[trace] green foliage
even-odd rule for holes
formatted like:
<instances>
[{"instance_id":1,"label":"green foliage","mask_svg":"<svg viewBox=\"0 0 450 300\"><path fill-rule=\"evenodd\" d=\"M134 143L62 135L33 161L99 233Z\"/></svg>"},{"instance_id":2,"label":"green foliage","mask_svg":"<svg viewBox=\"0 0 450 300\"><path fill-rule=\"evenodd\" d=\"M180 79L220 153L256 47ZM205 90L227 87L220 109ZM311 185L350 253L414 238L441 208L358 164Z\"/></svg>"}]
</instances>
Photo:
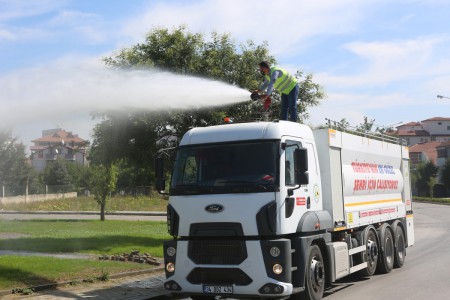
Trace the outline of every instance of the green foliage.
<instances>
[{"instance_id":1,"label":"green foliage","mask_svg":"<svg viewBox=\"0 0 450 300\"><path fill-rule=\"evenodd\" d=\"M364 116L364 120L363 123L362 123L356 127L356 130L363 133L370 132L372 129L374 125L375 119L373 119L369 120L367 116Z\"/></svg>"},{"instance_id":2,"label":"green foliage","mask_svg":"<svg viewBox=\"0 0 450 300\"><path fill-rule=\"evenodd\" d=\"M187 111L129 112L120 115L108 112L98 116L103 119L94 129L94 138L89 159L95 164L116 164L120 170L118 174L118 188L149 185L154 181L153 164L153 154L162 148L175 146L186 131L194 127L200 127L221 124L224 116L232 116L237 121L247 121L261 117L261 112L255 108L252 101L224 107L194 108ZM204 77L232 84L250 90L258 89L262 81L262 77L257 70L258 63L264 59L276 65L275 57L271 56L266 41L259 46L250 40L243 44L237 45L230 35L213 32L207 39L201 33L190 33L185 26L181 26L170 31L165 28L158 28L149 32L144 43L121 50L118 54L104 59L106 65L113 68L129 69L151 67L175 73ZM300 83L300 93L299 116L302 121L308 117L307 107L318 105L320 100L324 98L325 94L320 86L312 81L312 75L298 71L296 75ZM272 101L272 114L276 119L279 114L279 101ZM272 97L279 100L279 94Z\"/></svg>"},{"instance_id":3,"label":"green foliage","mask_svg":"<svg viewBox=\"0 0 450 300\"><path fill-rule=\"evenodd\" d=\"M116 190L117 178L117 167L113 164L108 167L102 165L92 166L91 168L90 179L89 183L91 192L94 194L94 197L100 207L100 218L103 222L105 219L105 211L107 200L110 194Z\"/></svg>"},{"instance_id":4,"label":"green foliage","mask_svg":"<svg viewBox=\"0 0 450 300\"><path fill-rule=\"evenodd\" d=\"M34 179L36 174L32 172L32 169L27 162L27 157L25 151L25 145L17 143L16 138L12 138L10 131L0 131L0 186L12 186L16 188L21 187L23 190L28 181ZM20 192L24 194L24 190Z\"/></svg>"},{"instance_id":5,"label":"green foliage","mask_svg":"<svg viewBox=\"0 0 450 300\"><path fill-rule=\"evenodd\" d=\"M57 186L57 192L66 192L73 191L74 188L72 184L72 177L69 172L67 166L67 162L61 159L59 159L52 161L48 161L42 175L45 184L53 186Z\"/></svg>"},{"instance_id":6,"label":"green foliage","mask_svg":"<svg viewBox=\"0 0 450 300\"><path fill-rule=\"evenodd\" d=\"M430 188L429 186L430 178L436 176L438 169L435 164L431 161L426 161L428 162L423 162L416 165L415 167L411 169L411 176L412 184L416 187L418 196L430 196Z\"/></svg>"},{"instance_id":7,"label":"green foliage","mask_svg":"<svg viewBox=\"0 0 450 300\"><path fill-rule=\"evenodd\" d=\"M444 165L445 166L442 166L440 171L441 183L445 186L447 190L450 190L450 159L447 159Z\"/></svg>"}]
</instances>

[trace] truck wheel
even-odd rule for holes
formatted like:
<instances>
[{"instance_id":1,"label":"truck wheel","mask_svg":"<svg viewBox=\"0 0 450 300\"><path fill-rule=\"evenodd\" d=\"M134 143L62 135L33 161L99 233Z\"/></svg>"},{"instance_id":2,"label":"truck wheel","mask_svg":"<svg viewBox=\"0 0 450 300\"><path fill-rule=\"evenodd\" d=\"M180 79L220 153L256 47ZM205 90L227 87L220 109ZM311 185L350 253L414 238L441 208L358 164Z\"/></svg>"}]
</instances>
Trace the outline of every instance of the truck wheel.
<instances>
[{"instance_id":1,"label":"truck wheel","mask_svg":"<svg viewBox=\"0 0 450 300\"><path fill-rule=\"evenodd\" d=\"M324 291L325 285L325 269L324 262L320 248L316 245L312 245L309 249L309 253L306 268L305 281L305 291L299 294L300 299L309 300L318 300L322 299Z\"/></svg>"},{"instance_id":2,"label":"truck wheel","mask_svg":"<svg viewBox=\"0 0 450 300\"><path fill-rule=\"evenodd\" d=\"M385 222L378 230L380 239L380 244L382 251L380 251L378 266L378 271L385 274L390 272L393 268L394 264L394 252L395 254L393 236L391 231L391 227Z\"/></svg>"},{"instance_id":3,"label":"truck wheel","mask_svg":"<svg viewBox=\"0 0 450 300\"><path fill-rule=\"evenodd\" d=\"M395 228L395 236L394 241L395 245L394 266L396 268L400 268L404 265L405 257L406 259L406 254L405 239L403 231L401 227L397 225Z\"/></svg>"},{"instance_id":4,"label":"truck wheel","mask_svg":"<svg viewBox=\"0 0 450 300\"><path fill-rule=\"evenodd\" d=\"M378 245L377 236L375 231L371 229L370 228L367 232L365 239L366 251L364 254L364 259L367 263L367 268L362 270L361 270L359 274L364 277L370 276L374 275L376 270L378 258Z\"/></svg>"}]
</instances>

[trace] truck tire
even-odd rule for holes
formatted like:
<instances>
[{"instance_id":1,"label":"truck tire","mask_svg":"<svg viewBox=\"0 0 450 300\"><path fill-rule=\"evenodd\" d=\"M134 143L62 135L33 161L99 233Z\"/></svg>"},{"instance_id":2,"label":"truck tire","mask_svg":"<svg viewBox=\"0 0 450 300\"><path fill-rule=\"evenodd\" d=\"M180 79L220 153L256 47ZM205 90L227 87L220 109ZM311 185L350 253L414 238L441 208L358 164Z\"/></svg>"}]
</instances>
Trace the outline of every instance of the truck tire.
<instances>
[{"instance_id":1,"label":"truck tire","mask_svg":"<svg viewBox=\"0 0 450 300\"><path fill-rule=\"evenodd\" d=\"M405 239L403 231L401 227L397 225L394 230L395 234L394 239L394 246L395 250L394 261L394 267L397 268L401 268L404 264L406 256L406 248Z\"/></svg>"},{"instance_id":2,"label":"truck tire","mask_svg":"<svg viewBox=\"0 0 450 300\"><path fill-rule=\"evenodd\" d=\"M378 272L384 274L389 273L393 269L394 263L394 258L395 252L393 236L392 230L389 224L385 223L378 228L378 233L380 240L380 252L378 264Z\"/></svg>"},{"instance_id":3,"label":"truck tire","mask_svg":"<svg viewBox=\"0 0 450 300\"><path fill-rule=\"evenodd\" d=\"M367 268L361 270L358 274L363 277L366 277L374 275L377 267L378 257L379 253L378 248L378 242L377 235L375 229L372 227L366 229L365 237L364 238L364 242L366 246L366 250L363 254L363 258L367 263Z\"/></svg>"},{"instance_id":4,"label":"truck tire","mask_svg":"<svg viewBox=\"0 0 450 300\"><path fill-rule=\"evenodd\" d=\"M318 300L322 299L325 287L326 282L325 277L325 267L323 257L320 249L317 245L313 244L309 249L309 253L305 273L305 289L302 293L295 295L296 297L291 297L291 299L312 300Z\"/></svg>"}]
</instances>

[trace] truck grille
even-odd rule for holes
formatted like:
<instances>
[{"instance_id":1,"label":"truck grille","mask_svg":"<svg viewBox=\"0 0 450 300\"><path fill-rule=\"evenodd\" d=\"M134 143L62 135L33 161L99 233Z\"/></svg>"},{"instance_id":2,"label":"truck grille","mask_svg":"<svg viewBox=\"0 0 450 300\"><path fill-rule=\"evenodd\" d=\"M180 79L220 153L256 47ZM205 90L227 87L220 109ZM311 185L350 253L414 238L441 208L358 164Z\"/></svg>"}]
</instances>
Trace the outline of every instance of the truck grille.
<instances>
[{"instance_id":1,"label":"truck grille","mask_svg":"<svg viewBox=\"0 0 450 300\"><path fill-rule=\"evenodd\" d=\"M217 223L195 223L190 225L190 236L194 238L189 241L188 254L189 258L197 264L211 264L234 265L240 264L242 262L247 258L247 254L245 241L242 239L243 235L242 225L238 223L231 223L219 222Z\"/></svg>"},{"instance_id":2,"label":"truck grille","mask_svg":"<svg viewBox=\"0 0 450 300\"><path fill-rule=\"evenodd\" d=\"M188 251L189 258L193 260L197 264L212 264L233 265L237 265L244 261L247 257L245 241L237 240L190 240Z\"/></svg>"},{"instance_id":3,"label":"truck grille","mask_svg":"<svg viewBox=\"0 0 450 300\"><path fill-rule=\"evenodd\" d=\"M200 284L223 285L233 285L244 286L248 285L252 283L252 279L246 274L242 270L234 268L216 268L212 269L206 268L194 268L188 276L187 279L191 284Z\"/></svg>"}]
</instances>

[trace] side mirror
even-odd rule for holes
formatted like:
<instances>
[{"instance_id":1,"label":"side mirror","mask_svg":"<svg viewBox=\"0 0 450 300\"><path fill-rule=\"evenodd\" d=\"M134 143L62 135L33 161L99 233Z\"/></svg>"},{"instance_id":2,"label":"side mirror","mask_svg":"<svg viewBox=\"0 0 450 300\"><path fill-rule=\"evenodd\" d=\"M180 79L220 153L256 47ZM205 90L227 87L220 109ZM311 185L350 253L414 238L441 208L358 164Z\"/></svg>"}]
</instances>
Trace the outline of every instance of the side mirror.
<instances>
[{"instance_id":1,"label":"side mirror","mask_svg":"<svg viewBox=\"0 0 450 300\"><path fill-rule=\"evenodd\" d=\"M164 170L164 162L162 157L159 157L155 159L155 187L158 192L162 194L165 189L165 185Z\"/></svg>"},{"instance_id":2,"label":"side mirror","mask_svg":"<svg viewBox=\"0 0 450 300\"><path fill-rule=\"evenodd\" d=\"M307 149L305 148L299 148L294 150L294 163L295 179L295 183L299 185L307 184L309 183L308 168L308 160Z\"/></svg>"}]
</instances>

